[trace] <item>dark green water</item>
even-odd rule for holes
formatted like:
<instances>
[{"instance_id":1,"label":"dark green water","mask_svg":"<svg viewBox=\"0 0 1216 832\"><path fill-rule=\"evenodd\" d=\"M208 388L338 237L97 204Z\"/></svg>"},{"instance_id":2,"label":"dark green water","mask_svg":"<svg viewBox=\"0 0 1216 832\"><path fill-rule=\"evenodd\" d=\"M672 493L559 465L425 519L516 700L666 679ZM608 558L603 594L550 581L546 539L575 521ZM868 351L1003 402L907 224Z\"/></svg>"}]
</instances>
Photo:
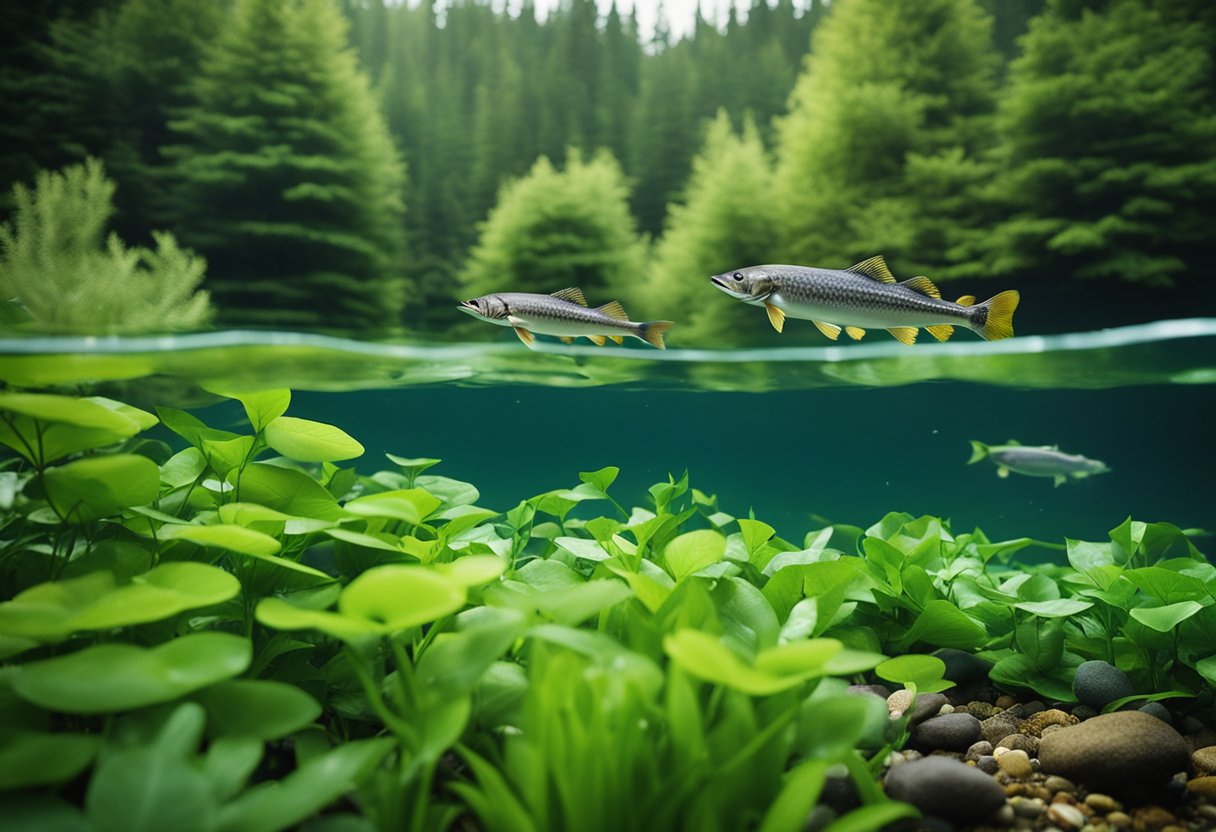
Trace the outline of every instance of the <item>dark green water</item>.
<instances>
[{"instance_id":1,"label":"dark green water","mask_svg":"<svg viewBox=\"0 0 1216 832\"><path fill-rule=\"evenodd\" d=\"M1194 319L1091 333L908 346L885 343L740 352L615 350L547 345L535 353L512 341L467 345L379 345L276 333L222 333L166 339L49 339L0 343L0 379L28 387L55 384L101 392L140 405L206 406L218 400L204 389L294 388L290 414L339 424L368 448L356 465L367 472L389 466L381 452L443 458L438 473L472 482L482 491L481 505L503 510L538 492L577 485L579 472L615 464L622 472L613 492L622 504L644 504L646 485L688 469L693 487L718 495L723 509L738 516L750 509L793 541L825 520L868 526L891 509L949 517L959 533L978 526L994 538L1099 539L1126 517L1216 530L1216 429L1216 319ZM1114 471L1054 488L1050 479L998 478L991 462L968 466L969 440L1051 445L1105 461ZM240 410L228 403L202 413L208 422L225 428L239 424Z\"/></svg>"}]
</instances>

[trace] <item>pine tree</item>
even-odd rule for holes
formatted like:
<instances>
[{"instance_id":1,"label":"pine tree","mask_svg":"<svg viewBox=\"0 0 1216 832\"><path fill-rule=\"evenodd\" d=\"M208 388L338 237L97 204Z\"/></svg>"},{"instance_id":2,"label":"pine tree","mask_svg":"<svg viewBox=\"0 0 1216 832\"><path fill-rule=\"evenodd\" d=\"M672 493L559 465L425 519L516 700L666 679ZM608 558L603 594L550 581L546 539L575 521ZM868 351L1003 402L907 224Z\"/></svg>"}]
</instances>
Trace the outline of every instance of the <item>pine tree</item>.
<instances>
[{"instance_id":1,"label":"pine tree","mask_svg":"<svg viewBox=\"0 0 1216 832\"><path fill-rule=\"evenodd\" d=\"M790 100L791 113L781 122L778 179L783 218L785 256L794 262L841 267L875 254L885 254L898 274L936 273L951 261L946 252L957 241L940 239L941 230L967 224L968 214L952 202L935 201L909 183L909 169L947 159L972 160L991 143L992 78L994 52L990 45L991 20L972 0L841 0L834 2L816 32L811 56Z\"/></svg>"},{"instance_id":2,"label":"pine tree","mask_svg":"<svg viewBox=\"0 0 1216 832\"><path fill-rule=\"evenodd\" d=\"M632 205L642 230L655 235L661 230L667 203L675 199L687 176L696 142L696 121L693 111L693 67L689 51L678 47L669 48L652 58L643 66L640 95L635 111L631 158L629 173L636 183Z\"/></svg>"},{"instance_id":3,"label":"pine tree","mask_svg":"<svg viewBox=\"0 0 1216 832\"><path fill-rule=\"evenodd\" d=\"M282 326L377 328L397 324L404 299L400 220L404 171L367 84L345 44L345 23L327 0L238 0L196 82L193 103L184 118L174 123L181 142L169 148L180 183L175 195L181 238L207 255L211 265L209 284L225 320Z\"/></svg>"},{"instance_id":4,"label":"pine tree","mask_svg":"<svg viewBox=\"0 0 1216 832\"><path fill-rule=\"evenodd\" d=\"M604 150L586 162L572 150L562 171L557 170L545 156L538 160L526 176L503 186L497 206L490 213L460 281L465 298L498 291L550 293L573 285L583 289L589 300L603 302L638 279L643 267L643 249L627 207L628 193L619 164Z\"/></svg>"},{"instance_id":5,"label":"pine tree","mask_svg":"<svg viewBox=\"0 0 1216 832\"><path fill-rule=\"evenodd\" d=\"M754 309L724 297L715 297L708 276L736 268L770 261L777 242L775 229L778 210L773 198L773 171L755 125L748 120L740 136L733 132L729 116L723 109L708 128L704 145L694 160L685 203L670 206L667 230L655 246L652 274L648 281L638 281L634 295L640 314L663 317L680 312L680 325L673 330L673 342L724 345L748 340L748 334L764 333Z\"/></svg>"},{"instance_id":6,"label":"pine tree","mask_svg":"<svg viewBox=\"0 0 1216 832\"><path fill-rule=\"evenodd\" d=\"M1216 197L1216 98L1214 94L1213 32L1206 24L1163 12L1155 3L1119 0L1100 12L1087 9L1065 16L1064 3L1053 3L1049 13L1033 21L1020 59L1014 62L999 121L1005 141L1002 174L993 188L1000 211L1007 218L988 239L990 251L981 268L1000 273L1109 278L1163 287L1178 282L1195 283L1211 273L1216 244L1211 233L1211 206Z\"/></svg>"}]
</instances>

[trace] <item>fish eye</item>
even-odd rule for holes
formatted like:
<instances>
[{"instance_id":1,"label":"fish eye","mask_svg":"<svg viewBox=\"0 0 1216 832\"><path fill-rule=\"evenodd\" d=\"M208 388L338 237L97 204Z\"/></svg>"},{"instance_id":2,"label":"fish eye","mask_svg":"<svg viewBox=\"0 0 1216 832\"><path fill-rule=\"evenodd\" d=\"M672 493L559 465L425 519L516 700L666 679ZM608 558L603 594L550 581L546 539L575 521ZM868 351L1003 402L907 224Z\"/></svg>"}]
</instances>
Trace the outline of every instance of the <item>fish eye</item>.
<instances>
[{"instance_id":1,"label":"fish eye","mask_svg":"<svg viewBox=\"0 0 1216 832\"><path fill-rule=\"evenodd\" d=\"M732 276L734 280L738 281L742 281L742 276L740 272L735 272Z\"/></svg>"}]
</instances>

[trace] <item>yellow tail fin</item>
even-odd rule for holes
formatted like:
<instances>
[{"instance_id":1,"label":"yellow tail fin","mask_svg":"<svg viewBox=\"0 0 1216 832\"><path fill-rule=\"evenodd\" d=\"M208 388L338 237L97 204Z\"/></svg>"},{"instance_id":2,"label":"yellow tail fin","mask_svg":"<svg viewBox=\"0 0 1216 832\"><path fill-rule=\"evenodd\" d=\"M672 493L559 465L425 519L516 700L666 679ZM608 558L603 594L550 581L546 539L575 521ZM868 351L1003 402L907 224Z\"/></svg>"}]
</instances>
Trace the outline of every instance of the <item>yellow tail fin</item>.
<instances>
[{"instance_id":1,"label":"yellow tail fin","mask_svg":"<svg viewBox=\"0 0 1216 832\"><path fill-rule=\"evenodd\" d=\"M1000 293L981 304L976 308L987 308L987 316L983 326L977 330L982 337L987 340L997 340L1014 336L1012 318L1020 299L1020 293L1015 290L1008 290Z\"/></svg>"},{"instance_id":2,"label":"yellow tail fin","mask_svg":"<svg viewBox=\"0 0 1216 832\"><path fill-rule=\"evenodd\" d=\"M640 324L638 334L643 340L655 347L661 349L666 349L664 341L664 333L672 327L672 322L668 321L655 321Z\"/></svg>"}]
</instances>

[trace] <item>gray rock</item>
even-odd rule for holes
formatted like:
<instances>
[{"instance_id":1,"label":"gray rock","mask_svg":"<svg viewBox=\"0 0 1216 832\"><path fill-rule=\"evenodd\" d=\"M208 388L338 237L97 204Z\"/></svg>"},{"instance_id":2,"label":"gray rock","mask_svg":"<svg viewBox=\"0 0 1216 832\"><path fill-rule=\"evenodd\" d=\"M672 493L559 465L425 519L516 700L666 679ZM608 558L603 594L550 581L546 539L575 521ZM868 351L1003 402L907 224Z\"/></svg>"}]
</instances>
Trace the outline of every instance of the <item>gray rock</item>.
<instances>
[{"instance_id":1,"label":"gray rock","mask_svg":"<svg viewBox=\"0 0 1216 832\"><path fill-rule=\"evenodd\" d=\"M964 752L981 738L981 723L973 716L966 713L950 713L929 719L917 726L912 732L911 741L914 746L923 750L942 750Z\"/></svg>"},{"instance_id":2,"label":"gray rock","mask_svg":"<svg viewBox=\"0 0 1216 832\"><path fill-rule=\"evenodd\" d=\"M1005 737L1018 732L1018 728L1021 720L1019 714L1012 709L998 714L981 721L981 730L983 738L995 746Z\"/></svg>"},{"instance_id":3,"label":"gray rock","mask_svg":"<svg viewBox=\"0 0 1216 832\"><path fill-rule=\"evenodd\" d=\"M960 823L978 822L1005 806L1005 790L991 777L983 772L956 760L943 757L931 757L892 768L886 779L887 792L892 798L912 803L925 813Z\"/></svg>"},{"instance_id":4,"label":"gray rock","mask_svg":"<svg viewBox=\"0 0 1216 832\"><path fill-rule=\"evenodd\" d=\"M1014 733L1004 738L994 745L997 747L1002 747L1012 750L1020 750L1026 752L1028 756L1033 757L1037 756L1039 739L1018 733Z\"/></svg>"},{"instance_id":5,"label":"gray rock","mask_svg":"<svg viewBox=\"0 0 1216 832\"><path fill-rule=\"evenodd\" d=\"M976 768L981 771L987 774L992 775L996 774L999 769L998 763L993 755L982 755L976 761Z\"/></svg>"},{"instance_id":6,"label":"gray rock","mask_svg":"<svg viewBox=\"0 0 1216 832\"><path fill-rule=\"evenodd\" d=\"M928 719L936 716L944 705L948 704L948 700L942 693L926 693L917 695L909 713L908 724L910 728L914 727Z\"/></svg>"},{"instance_id":7,"label":"gray rock","mask_svg":"<svg viewBox=\"0 0 1216 832\"><path fill-rule=\"evenodd\" d=\"M1073 689L1081 703L1100 711L1109 703L1135 693L1131 680L1124 671L1102 660L1090 660L1079 665L1076 671L1073 684Z\"/></svg>"},{"instance_id":8,"label":"gray rock","mask_svg":"<svg viewBox=\"0 0 1216 832\"><path fill-rule=\"evenodd\" d=\"M942 660L946 666L944 677L961 687L977 683L987 682L989 670L993 667L993 663L980 658L974 654L953 648L941 648L932 654Z\"/></svg>"},{"instance_id":9,"label":"gray rock","mask_svg":"<svg viewBox=\"0 0 1216 832\"><path fill-rule=\"evenodd\" d=\"M1143 705L1138 709L1142 712L1147 713L1173 726L1173 717L1169 710L1159 702L1150 702Z\"/></svg>"},{"instance_id":10,"label":"gray rock","mask_svg":"<svg viewBox=\"0 0 1216 832\"><path fill-rule=\"evenodd\" d=\"M991 756L994 750L993 744L985 740L980 740L968 748L964 757L964 761L970 761L977 760L983 756Z\"/></svg>"},{"instance_id":11,"label":"gray rock","mask_svg":"<svg viewBox=\"0 0 1216 832\"><path fill-rule=\"evenodd\" d=\"M1187 769L1190 758L1189 748L1179 733L1162 721L1141 711L1122 711L1098 716L1077 725L1059 728L1041 738L1038 755L1043 773L1060 775L1100 790L1114 793L1123 788L1149 787L1167 782L1175 773Z\"/></svg>"}]
</instances>

